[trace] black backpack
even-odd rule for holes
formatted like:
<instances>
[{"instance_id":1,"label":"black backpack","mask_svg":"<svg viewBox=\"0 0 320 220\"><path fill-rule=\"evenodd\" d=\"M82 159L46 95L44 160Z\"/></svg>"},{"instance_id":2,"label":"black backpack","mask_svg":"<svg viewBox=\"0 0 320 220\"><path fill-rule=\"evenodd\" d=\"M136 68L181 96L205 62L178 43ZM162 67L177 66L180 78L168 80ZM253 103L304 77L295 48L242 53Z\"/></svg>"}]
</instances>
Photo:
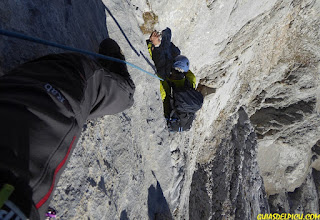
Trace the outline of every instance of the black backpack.
<instances>
[{"instance_id":1,"label":"black backpack","mask_svg":"<svg viewBox=\"0 0 320 220\"><path fill-rule=\"evenodd\" d=\"M190 130L192 123L195 118L195 113L202 107L203 101L203 95L192 87L190 82L185 78L185 85L181 88L176 88L173 84L169 83L172 89L172 94L170 102L172 110L170 115L170 119L168 121L168 127L170 131L176 131L181 132Z\"/></svg>"}]
</instances>

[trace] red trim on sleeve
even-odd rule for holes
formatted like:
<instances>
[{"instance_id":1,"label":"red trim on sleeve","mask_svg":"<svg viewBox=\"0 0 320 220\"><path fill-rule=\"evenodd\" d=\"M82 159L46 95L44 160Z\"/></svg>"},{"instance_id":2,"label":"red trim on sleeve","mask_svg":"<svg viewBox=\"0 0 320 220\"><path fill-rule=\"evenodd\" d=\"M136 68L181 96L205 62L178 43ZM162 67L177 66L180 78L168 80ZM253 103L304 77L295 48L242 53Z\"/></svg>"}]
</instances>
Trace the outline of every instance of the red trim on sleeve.
<instances>
[{"instance_id":1,"label":"red trim on sleeve","mask_svg":"<svg viewBox=\"0 0 320 220\"><path fill-rule=\"evenodd\" d=\"M56 176L57 174L64 165L71 151L73 145L76 139L75 135L70 145L67 153L64 158L59 164L56 168L54 174L51 186L49 190L45 196L36 204L36 208L39 209L49 198L53 190L55 182Z\"/></svg>"}]
</instances>

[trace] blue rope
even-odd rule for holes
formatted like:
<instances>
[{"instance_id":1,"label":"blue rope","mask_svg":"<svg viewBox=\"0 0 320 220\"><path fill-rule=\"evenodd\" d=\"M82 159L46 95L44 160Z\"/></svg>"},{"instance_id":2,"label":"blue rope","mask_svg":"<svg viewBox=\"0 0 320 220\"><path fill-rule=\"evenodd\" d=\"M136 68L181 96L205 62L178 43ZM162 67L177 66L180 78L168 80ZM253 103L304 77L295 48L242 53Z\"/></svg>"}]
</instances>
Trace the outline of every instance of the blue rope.
<instances>
[{"instance_id":1,"label":"blue rope","mask_svg":"<svg viewBox=\"0 0 320 220\"><path fill-rule=\"evenodd\" d=\"M63 45L54 42L48 41L33 37L25 35L20 33L8 31L6 30L0 29L0 35L2 35L6 36L20 39L37 43L67 50L84 54L90 55L95 57L104 59L112 61L126 64L135 68L152 76L153 77L162 81L164 80L155 75L131 63L126 61L108 56L103 55L88 51Z\"/></svg>"}]
</instances>

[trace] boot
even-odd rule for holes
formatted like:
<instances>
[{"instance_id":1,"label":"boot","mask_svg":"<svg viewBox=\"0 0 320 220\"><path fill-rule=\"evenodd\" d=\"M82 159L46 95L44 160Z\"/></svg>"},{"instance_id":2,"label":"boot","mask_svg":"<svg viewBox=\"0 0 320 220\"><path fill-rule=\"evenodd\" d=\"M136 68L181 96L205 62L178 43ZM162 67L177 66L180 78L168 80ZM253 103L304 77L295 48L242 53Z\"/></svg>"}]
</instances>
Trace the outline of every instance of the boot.
<instances>
[{"instance_id":1,"label":"boot","mask_svg":"<svg viewBox=\"0 0 320 220\"><path fill-rule=\"evenodd\" d=\"M99 53L103 55L109 56L115 58L125 61L125 57L122 52L121 49L117 43L117 42L110 38L107 38L101 42L99 46ZM100 58L99 60L98 58L99 63L105 68L126 78L129 78L130 76L128 72L127 67L125 63L121 63Z\"/></svg>"}]
</instances>

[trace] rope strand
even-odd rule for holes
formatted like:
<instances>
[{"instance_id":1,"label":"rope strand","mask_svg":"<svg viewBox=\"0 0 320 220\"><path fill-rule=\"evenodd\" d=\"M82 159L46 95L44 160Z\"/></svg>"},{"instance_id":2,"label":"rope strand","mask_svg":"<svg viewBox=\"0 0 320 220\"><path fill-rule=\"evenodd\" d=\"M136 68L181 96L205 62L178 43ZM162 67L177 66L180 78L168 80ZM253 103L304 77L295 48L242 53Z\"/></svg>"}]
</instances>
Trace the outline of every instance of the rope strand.
<instances>
[{"instance_id":1,"label":"rope strand","mask_svg":"<svg viewBox=\"0 0 320 220\"><path fill-rule=\"evenodd\" d=\"M50 46L66 50L80 53L93 56L95 57L104 59L112 61L126 64L141 71L146 73L151 76L162 81L164 80L155 75L131 63L126 61L108 56L107 56L84 50L63 45L53 42L25 35L20 33L8 31L6 30L0 29L0 35L2 35L15 38L32 42L36 43Z\"/></svg>"}]
</instances>

